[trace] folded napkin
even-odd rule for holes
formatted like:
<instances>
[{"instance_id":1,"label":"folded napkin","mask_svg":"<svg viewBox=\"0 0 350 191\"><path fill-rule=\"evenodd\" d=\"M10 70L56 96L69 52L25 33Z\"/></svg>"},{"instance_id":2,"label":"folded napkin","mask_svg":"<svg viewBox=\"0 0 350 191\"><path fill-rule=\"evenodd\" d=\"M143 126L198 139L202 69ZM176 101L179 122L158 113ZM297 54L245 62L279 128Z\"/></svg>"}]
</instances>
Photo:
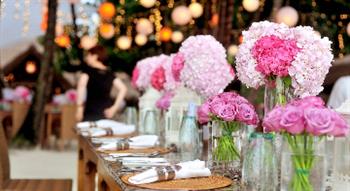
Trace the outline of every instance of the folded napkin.
<instances>
[{"instance_id":1,"label":"folded napkin","mask_svg":"<svg viewBox=\"0 0 350 191\"><path fill-rule=\"evenodd\" d=\"M76 127L81 130L85 129L94 128L112 128L116 127L117 128L121 126L125 126L126 124L112 120L107 119L103 119L101 120L93 121L89 121L79 122Z\"/></svg>"},{"instance_id":2,"label":"folded napkin","mask_svg":"<svg viewBox=\"0 0 350 191\"><path fill-rule=\"evenodd\" d=\"M154 135L139 135L141 136L136 136L128 139L122 140L117 141L104 144L97 149L99 150L117 150L136 149L142 149L155 147L158 142L158 136Z\"/></svg>"},{"instance_id":3,"label":"folded napkin","mask_svg":"<svg viewBox=\"0 0 350 191\"><path fill-rule=\"evenodd\" d=\"M117 122L114 126L106 127L101 127L95 128L97 127L85 129L80 129L80 133L84 136L93 137L98 137L110 135L121 135L130 134L134 132L135 130L135 125L129 125Z\"/></svg>"},{"instance_id":4,"label":"folded napkin","mask_svg":"<svg viewBox=\"0 0 350 191\"><path fill-rule=\"evenodd\" d=\"M169 180L176 179L180 179L198 177L206 177L211 175L211 173L209 169L205 167L205 161L195 160L193 161L183 162L173 166L157 167L150 169L129 178L128 181L133 184L144 184L159 181Z\"/></svg>"}]
</instances>

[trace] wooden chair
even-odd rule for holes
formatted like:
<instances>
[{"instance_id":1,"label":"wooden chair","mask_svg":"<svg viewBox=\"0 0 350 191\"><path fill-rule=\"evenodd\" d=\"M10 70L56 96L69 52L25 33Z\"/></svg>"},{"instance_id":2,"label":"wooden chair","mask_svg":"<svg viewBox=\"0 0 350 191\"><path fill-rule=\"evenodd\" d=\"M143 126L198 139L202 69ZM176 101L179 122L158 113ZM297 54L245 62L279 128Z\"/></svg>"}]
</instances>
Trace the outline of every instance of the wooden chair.
<instances>
[{"instance_id":1,"label":"wooden chair","mask_svg":"<svg viewBox=\"0 0 350 191\"><path fill-rule=\"evenodd\" d=\"M1 124L0 126L0 191L48 191L46 190L55 191L71 191L72 187L72 180L68 179L10 179L10 168L8 152L7 143L5 137L4 130Z\"/></svg>"}]
</instances>

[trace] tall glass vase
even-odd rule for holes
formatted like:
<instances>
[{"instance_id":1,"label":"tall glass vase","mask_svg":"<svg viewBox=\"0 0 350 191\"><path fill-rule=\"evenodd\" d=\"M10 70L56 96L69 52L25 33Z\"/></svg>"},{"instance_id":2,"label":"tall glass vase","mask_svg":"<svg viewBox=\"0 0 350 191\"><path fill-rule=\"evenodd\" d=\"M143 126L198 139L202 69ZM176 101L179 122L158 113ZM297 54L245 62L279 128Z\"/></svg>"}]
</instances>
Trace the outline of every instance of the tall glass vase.
<instances>
[{"instance_id":1,"label":"tall glass vase","mask_svg":"<svg viewBox=\"0 0 350 191\"><path fill-rule=\"evenodd\" d=\"M284 137L282 158L281 165L281 191L326 191L326 186L325 184L326 180L326 166L325 145L321 138L305 134L306 135L295 135L285 134Z\"/></svg>"},{"instance_id":2,"label":"tall glass vase","mask_svg":"<svg viewBox=\"0 0 350 191\"><path fill-rule=\"evenodd\" d=\"M241 150L241 132L240 134L241 127L241 123L233 122L217 121L213 121L212 124L212 156L211 163L212 161L211 168L215 173L224 175L228 176L232 176L238 172L240 168Z\"/></svg>"},{"instance_id":3,"label":"tall glass vase","mask_svg":"<svg viewBox=\"0 0 350 191\"><path fill-rule=\"evenodd\" d=\"M276 137L272 134L255 132L251 133L248 141L248 145L245 149L245 155L243 160L242 171L242 190L247 191L277 191L278 187L278 166L277 162L276 151L274 142Z\"/></svg>"}]
</instances>

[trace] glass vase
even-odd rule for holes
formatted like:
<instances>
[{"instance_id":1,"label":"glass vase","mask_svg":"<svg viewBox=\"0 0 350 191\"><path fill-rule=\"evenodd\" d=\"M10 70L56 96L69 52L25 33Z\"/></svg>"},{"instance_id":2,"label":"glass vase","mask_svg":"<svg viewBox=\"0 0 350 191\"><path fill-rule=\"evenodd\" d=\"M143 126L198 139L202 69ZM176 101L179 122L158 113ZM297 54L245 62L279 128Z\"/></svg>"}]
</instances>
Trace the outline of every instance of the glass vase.
<instances>
[{"instance_id":1,"label":"glass vase","mask_svg":"<svg viewBox=\"0 0 350 191\"><path fill-rule=\"evenodd\" d=\"M325 146L323 141L321 141L320 137L316 137L305 134L306 135L296 135L284 134L283 150L281 164L281 191L326 191L326 165Z\"/></svg>"},{"instance_id":2,"label":"glass vase","mask_svg":"<svg viewBox=\"0 0 350 191\"><path fill-rule=\"evenodd\" d=\"M217 121L213 121L212 124L212 145L211 143L212 148L211 167L214 173L223 175L231 177L236 174L240 174L241 148L241 132L240 134L241 127L240 123L233 122Z\"/></svg>"},{"instance_id":3,"label":"glass vase","mask_svg":"<svg viewBox=\"0 0 350 191\"><path fill-rule=\"evenodd\" d=\"M290 77L274 77L276 78L266 80L264 96L264 113L265 115L275 107L275 106L280 105L284 105L294 97L293 93L293 89L291 87L291 81Z\"/></svg>"},{"instance_id":4,"label":"glass vase","mask_svg":"<svg viewBox=\"0 0 350 191\"><path fill-rule=\"evenodd\" d=\"M278 166L274 141L275 141L273 134L255 133L251 133L248 141L248 145L245 150L245 155L243 160L242 169L242 180L241 178L242 186L242 190L247 191L276 191L278 188Z\"/></svg>"},{"instance_id":5,"label":"glass vase","mask_svg":"<svg viewBox=\"0 0 350 191\"><path fill-rule=\"evenodd\" d=\"M198 159L200 156L200 142L198 128L196 118L193 116L185 116L182 122L179 134L179 147L182 161L188 161Z\"/></svg>"},{"instance_id":6,"label":"glass vase","mask_svg":"<svg viewBox=\"0 0 350 191\"><path fill-rule=\"evenodd\" d=\"M159 119L158 119L156 110L150 110L146 111L145 117L143 121L144 130L143 134L152 135L158 135L159 137L159 130L158 126Z\"/></svg>"}]
</instances>

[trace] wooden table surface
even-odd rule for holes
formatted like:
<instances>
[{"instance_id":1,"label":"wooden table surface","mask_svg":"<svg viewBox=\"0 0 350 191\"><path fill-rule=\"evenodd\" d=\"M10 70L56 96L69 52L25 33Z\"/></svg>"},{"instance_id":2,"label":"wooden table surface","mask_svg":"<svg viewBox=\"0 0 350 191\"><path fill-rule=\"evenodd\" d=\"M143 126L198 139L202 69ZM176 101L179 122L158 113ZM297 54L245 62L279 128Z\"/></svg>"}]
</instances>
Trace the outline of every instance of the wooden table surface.
<instances>
[{"instance_id":1,"label":"wooden table surface","mask_svg":"<svg viewBox=\"0 0 350 191\"><path fill-rule=\"evenodd\" d=\"M79 138L79 146L78 169L78 191L92 191L96 189L96 186L99 191L110 191L108 190L117 191L121 190L132 191L141 190L145 191L149 189L140 188L133 186L128 185L123 182L120 177L124 174L120 170L122 167L121 163L117 162L112 162L108 161L103 158L103 153L96 152L96 145L95 147L89 138L84 137L80 135ZM163 155L169 162L174 164L180 162L182 157L177 153L171 153ZM226 190L237 191L239 190L237 182L230 186L219 190ZM97 176L98 178L97 185L94 184Z\"/></svg>"}]
</instances>

